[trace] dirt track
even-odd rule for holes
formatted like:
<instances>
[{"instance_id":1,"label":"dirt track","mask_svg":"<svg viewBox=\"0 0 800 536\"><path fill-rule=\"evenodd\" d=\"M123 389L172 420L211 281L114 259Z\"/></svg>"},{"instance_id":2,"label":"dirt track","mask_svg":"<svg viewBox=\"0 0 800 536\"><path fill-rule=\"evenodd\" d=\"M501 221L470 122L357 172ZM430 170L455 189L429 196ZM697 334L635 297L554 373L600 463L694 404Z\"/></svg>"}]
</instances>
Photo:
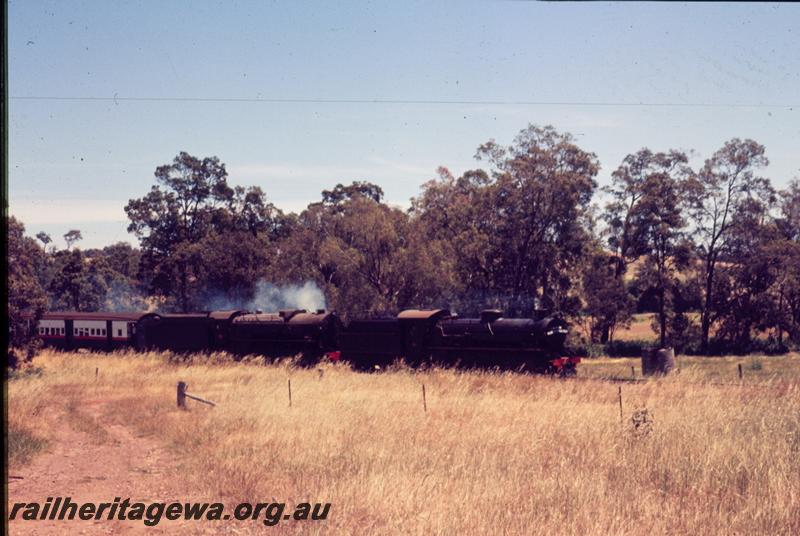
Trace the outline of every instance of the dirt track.
<instances>
[{"instance_id":1,"label":"dirt track","mask_svg":"<svg viewBox=\"0 0 800 536\"><path fill-rule=\"evenodd\" d=\"M82 422L97 423L97 427L77 426L74 418L60 418L58 428L52 431L50 443L46 451L38 455L27 465L21 468L9 467L8 512L16 502L45 502L48 497L69 496L73 502L111 503L117 497L130 498L131 502L159 502L214 501L214 499L199 497L182 487L175 459L154 436L138 436L124 425L107 423L103 416L103 409L107 401L97 400L85 403L80 409ZM87 521L77 519L61 521L26 521L20 519L21 513L8 525L10 534L48 535L55 534L162 534L166 533L187 534L239 534L253 529L244 522L206 521L171 521L164 519L155 527L145 526L142 521L100 519Z\"/></svg>"}]
</instances>

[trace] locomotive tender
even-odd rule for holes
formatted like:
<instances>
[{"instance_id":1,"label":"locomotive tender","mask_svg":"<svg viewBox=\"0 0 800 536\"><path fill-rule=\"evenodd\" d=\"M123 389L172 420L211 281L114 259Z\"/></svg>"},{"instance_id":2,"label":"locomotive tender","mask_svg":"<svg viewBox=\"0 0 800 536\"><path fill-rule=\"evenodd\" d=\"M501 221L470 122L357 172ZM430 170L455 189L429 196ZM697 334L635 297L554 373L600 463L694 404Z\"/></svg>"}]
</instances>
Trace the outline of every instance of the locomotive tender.
<instances>
[{"instance_id":1,"label":"locomotive tender","mask_svg":"<svg viewBox=\"0 0 800 536\"><path fill-rule=\"evenodd\" d=\"M344 325L335 313L328 311L285 310L273 313L252 312L239 310L182 314L140 313L107 313L47 312L36 327L45 344L65 349L84 348L103 350L129 347L138 351L161 350L180 352L226 351L240 356L253 354L274 357L302 355L301 364L314 364L324 356L334 360L343 359L360 371L386 367L399 359L414 367L430 364L471 368L498 368L573 375L580 358L564 356L564 344L568 331L567 323L559 316L540 313L534 318L505 318L500 310L484 310L478 318L461 318L445 309L429 310L406 310L391 318L355 319Z\"/></svg>"}]
</instances>

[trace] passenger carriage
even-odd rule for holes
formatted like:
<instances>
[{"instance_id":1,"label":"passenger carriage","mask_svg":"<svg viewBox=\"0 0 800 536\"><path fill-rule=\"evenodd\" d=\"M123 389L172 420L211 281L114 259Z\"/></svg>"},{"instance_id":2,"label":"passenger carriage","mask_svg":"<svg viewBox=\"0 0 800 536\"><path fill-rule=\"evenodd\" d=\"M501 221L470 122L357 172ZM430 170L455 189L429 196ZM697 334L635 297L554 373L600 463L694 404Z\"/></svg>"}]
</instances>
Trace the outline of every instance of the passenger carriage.
<instances>
[{"instance_id":1,"label":"passenger carriage","mask_svg":"<svg viewBox=\"0 0 800 536\"><path fill-rule=\"evenodd\" d=\"M82 348L109 351L119 348L131 347L134 343L137 322L147 314L142 312L125 313L103 312L68 312L55 311L44 313L37 326L36 330L38 335L43 341L45 345L67 350Z\"/></svg>"}]
</instances>

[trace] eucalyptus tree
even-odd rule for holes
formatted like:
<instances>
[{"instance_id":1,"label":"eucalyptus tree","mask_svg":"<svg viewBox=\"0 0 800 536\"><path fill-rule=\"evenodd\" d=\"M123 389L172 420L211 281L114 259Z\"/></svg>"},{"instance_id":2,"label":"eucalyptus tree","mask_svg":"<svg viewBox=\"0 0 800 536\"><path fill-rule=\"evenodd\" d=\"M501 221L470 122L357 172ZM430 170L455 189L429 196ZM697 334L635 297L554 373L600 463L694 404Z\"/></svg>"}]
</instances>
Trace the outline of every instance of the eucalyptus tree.
<instances>
[{"instance_id":1,"label":"eucalyptus tree","mask_svg":"<svg viewBox=\"0 0 800 536\"><path fill-rule=\"evenodd\" d=\"M620 286L629 264L652 251L646 230L641 228L642 204L655 201L646 197L654 185L653 177L667 175L679 179L685 177L690 173L687 156L684 152L677 150L655 153L647 148L642 148L638 152L627 155L619 166L612 174L612 183L603 190L611 197L602 216L605 221L608 244L614 257L614 269L611 277L617 280L616 287ZM619 308L613 315L606 311L607 325L600 326L601 332L601 342L606 342L618 319L622 321L627 319L630 309L625 300L619 300L607 305L606 309Z\"/></svg>"},{"instance_id":2,"label":"eucalyptus tree","mask_svg":"<svg viewBox=\"0 0 800 536\"><path fill-rule=\"evenodd\" d=\"M438 179L426 184L421 194L413 203L413 211L425 222L429 236L450 241L459 274L469 298L488 304L494 303L513 313L528 313L537 303L556 309L575 309L574 286L579 276L578 268L588 249L590 234L588 230L589 203L597 185L595 180L599 167L597 156L580 148L570 134L560 132L550 126L542 127L530 125L518 134L511 145L503 146L491 140L478 147L476 158L489 164L489 170L473 170L456 179L443 169Z\"/></svg>"},{"instance_id":3,"label":"eucalyptus tree","mask_svg":"<svg viewBox=\"0 0 800 536\"><path fill-rule=\"evenodd\" d=\"M701 312L701 352L707 352L711 326L719 316L714 312L715 294L715 281L719 263L726 255L733 235L734 223L739 212L748 209L750 200L755 199L768 205L774 197L774 192L768 180L757 175L755 171L768 165L764 146L750 139L733 138L713 154L687 184L688 203L696 249L700 261L703 281L703 300Z\"/></svg>"}]
</instances>

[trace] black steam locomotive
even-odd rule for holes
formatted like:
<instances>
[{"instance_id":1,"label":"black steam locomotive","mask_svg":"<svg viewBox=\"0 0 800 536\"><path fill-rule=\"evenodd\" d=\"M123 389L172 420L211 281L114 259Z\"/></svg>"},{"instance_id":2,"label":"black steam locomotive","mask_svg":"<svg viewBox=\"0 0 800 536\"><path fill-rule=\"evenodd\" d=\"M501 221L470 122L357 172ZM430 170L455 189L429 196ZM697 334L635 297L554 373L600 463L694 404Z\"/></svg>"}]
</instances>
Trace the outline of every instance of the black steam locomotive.
<instances>
[{"instance_id":1,"label":"black steam locomotive","mask_svg":"<svg viewBox=\"0 0 800 536\"><path fill-rule=\"evenodd\" d=\"M237 310L182 314L138 313L87 313L47 312L37 326L38 334L46 344L66 349L85 348L108 350L129 346L138 350L166 350L178 352L226 351L240 356L253 354L274 357L301 355L302 364L314 364L327 355L328 359L348 361L355 369L370 370L387 366L399 359L414 367L432 364L473 368L499 368L572 375L580 358L564 356L564 344L568 331L567 323L558 316L541 313L532 318L504 318L500 310L484 310L478 318L461 318L444 309L403 311L394 318L356 319L344 324L335 313L327 311L285 310L274 313L251 312Z\"/></svg>"}]
</instances>

